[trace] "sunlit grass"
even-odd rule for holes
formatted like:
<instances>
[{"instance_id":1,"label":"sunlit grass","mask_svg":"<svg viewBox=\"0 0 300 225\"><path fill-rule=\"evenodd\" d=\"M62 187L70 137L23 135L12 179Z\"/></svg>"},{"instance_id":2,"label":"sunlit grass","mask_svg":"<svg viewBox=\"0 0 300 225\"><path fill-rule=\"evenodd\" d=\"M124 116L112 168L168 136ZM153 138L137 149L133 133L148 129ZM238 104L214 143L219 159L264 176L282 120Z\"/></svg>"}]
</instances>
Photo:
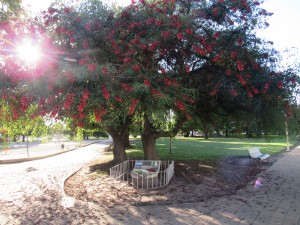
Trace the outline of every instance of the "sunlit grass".
<instances>
[{"instance_id":1,"label":"sunlit grass","mask_svg":"<svg viewBox=\"0 0 300 225\"><path fill-rule=\"evenodd\" d=\"M213 138L206 140L202 138L189 138L177 137L172 140L172 153L170 153L170 138L162 138L157 141L156 146L158 155L161 159L182 160L208 160L231 156L249 156L247 149L254 147L259 147L262 153L266 153L273 155L282 151L286 150L286 138L283 136L278 136L274 137L270 137L261 139L251 138L252 139L244 138ZM138 139L136 139L131 142L135 149L127 150L127 155L131 158L143 158L143 155L141 141ZM297 137L294 136L289 139L290 146L294 145L297 141Z\"/></svg>"}]
</instances>

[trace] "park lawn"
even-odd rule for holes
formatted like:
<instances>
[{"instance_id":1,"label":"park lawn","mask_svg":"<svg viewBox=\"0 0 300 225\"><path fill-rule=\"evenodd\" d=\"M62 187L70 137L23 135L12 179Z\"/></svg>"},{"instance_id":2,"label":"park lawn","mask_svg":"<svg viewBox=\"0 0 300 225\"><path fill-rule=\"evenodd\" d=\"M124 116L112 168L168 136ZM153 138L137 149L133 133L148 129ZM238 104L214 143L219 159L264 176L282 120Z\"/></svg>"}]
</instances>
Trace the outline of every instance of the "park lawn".
<instances>
[{"instance_id":1,"label":"park lawn","mask_svg":"<svg viewBox=\"0 0 300 225\"><path fill-rule=\"evenodd\" d=\"M276 137L260 138L262 139L254 138L212 138L205 140L202 138L191 138L177 137L172 140L172 155L170 152L170 138L161 138L157 140L156 145L157 151L159 158L166 160L212 160L232 156L249 156L247 149L253 147L259 147L262 153L269 153L271 156L287 149L286 136L277 136ZM140 139L134 139L131 143L134 148L126 151L128 157L134 159L143 158L142 146ZM298 139L295 135L289 138L290 147L296 144Z\"/></svg>"}]
</instances>

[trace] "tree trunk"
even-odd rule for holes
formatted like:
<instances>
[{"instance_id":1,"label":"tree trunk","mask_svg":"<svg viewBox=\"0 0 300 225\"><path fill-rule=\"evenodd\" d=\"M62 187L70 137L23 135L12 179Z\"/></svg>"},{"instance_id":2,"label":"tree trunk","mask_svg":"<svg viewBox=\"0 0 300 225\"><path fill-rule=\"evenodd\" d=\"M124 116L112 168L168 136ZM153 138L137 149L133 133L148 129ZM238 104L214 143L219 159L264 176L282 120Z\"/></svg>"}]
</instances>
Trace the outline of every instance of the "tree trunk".
<instances>
[{"instance_id":1,"label":"tree trunk","mask_svg":"<svg viewBox=\"0 0 300 225\"><path fill-rule=\"evenodd\" d=\"M158 159L155 143L156 143L156 139L155 135L151 134L152 133L148 134L143 133L142 136L142 142L144 153L144 155L145 159L150 160Z\"/></svg>"},{"instance_id":2,"label":"tree trunk","mask_svg":"<svg viewBox=\"0 0 300 225\"><path fill-rule=\"evenodd\" d=\"M130 136L129 132L129 128L127 128L126 130L125 128L124 135L124 143L125 149L127 149L131 148L130 142L129 139L129 134Z\"/></svg>"},{"instance_id":3,"label":"tree trunk","mask_svg":"<svg viewBox=\"0 0 300 225\"><path fill-rule=\"evenodd\" d=\"M118 130L117 129L113 127L109 127L107 130L107 131L111 136L113 140L113 154L114 158L113 160L117 163L121 163L125 161L126 161L127 158L126 155L124 141L124 132L118 132Z\"/></svg>"},{"instance_id":4,"label":"tree trunk","mask_svg":"<svg viewBox=\"0 0 300 225\"><path fill-rule=\"evenodd\" d=\"M229 137L229 132L227 128L225 131L225 136L228 137Z\"/></svg>"},{"instance_id":5,"label":"tree trunk","mask_svg":"<svg viewBox=\"0 0 300 225\"><path fill-rule=\"evenodd\" d=\"M25 142L25 135L22 135L22 142Z\"/></svg>"},{"instance_id":6,"label":"tree trunk","mask_svg":"<svg viewBox=\"0 0 300 225\"><path fill-rule=\"evenodd\" d=\"M210 132L206 131L204 133L205 137L203 138L207 140L209 137L209 133Z\"/></svg>"},{"instance_id":7,"label":"tree trunk","mask_svg":"<svg viewBox=\"0 0 300 225\"><path fill-rule=\"evenodd\" d=\"M143 148L144 154L144 158L148 160L151 160L158 159L156 148L155 144L158 137L159 137L153 128L153 127L146 114L144 114L144 124L143 131L141 137Z\"/></svg>"}]
</instances>

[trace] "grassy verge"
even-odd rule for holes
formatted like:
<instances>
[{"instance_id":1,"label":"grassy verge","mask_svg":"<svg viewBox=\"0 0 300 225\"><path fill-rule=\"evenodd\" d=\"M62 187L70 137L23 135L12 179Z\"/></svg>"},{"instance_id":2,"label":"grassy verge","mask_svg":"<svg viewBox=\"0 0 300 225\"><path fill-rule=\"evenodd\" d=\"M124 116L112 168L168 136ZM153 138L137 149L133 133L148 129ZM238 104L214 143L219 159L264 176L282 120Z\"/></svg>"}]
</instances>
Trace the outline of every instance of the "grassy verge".
<instances>
[{"instance_id":1,"label":"grassy verge","mask_svg":"<svg viewBox=\"0 0 300 225\"><path fill-rule=\"evenodd\" d=\"M224 157L233 156L248 156L248 152L247 149L253 147L259 147L262 153L266 153L273 155L285 150L286 150L286 136L278 136L274 137L271 137L259 139L251 138L252 139L244 138L213 138L206 140L199 138L189 138L177 137L173 139L172 144L172 153L170 153L170 138L162 138L157 141L156 145L158 154L161 159L178 160L210 160ZM141 141L136 139L131 142L135 149L126 150L128 157L133 158L143 158L143 155ZM297 143L297 136L292 136L289 141L291 146Z\"/></svg>"}]
</instances>

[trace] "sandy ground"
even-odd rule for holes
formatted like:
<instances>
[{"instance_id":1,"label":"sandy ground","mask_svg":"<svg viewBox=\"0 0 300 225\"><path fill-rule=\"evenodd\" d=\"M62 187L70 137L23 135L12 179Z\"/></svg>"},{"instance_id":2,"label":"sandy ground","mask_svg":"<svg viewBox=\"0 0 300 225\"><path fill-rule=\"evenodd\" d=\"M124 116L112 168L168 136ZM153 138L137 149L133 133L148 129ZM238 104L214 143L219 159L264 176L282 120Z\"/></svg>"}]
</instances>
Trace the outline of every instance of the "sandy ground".
<instances>
[{"instance_id":1,"label":"sandy ground","mask_svg":"<svg viewBox=\"0 0 300 225\"><path fill-rule=\"evenodd\" d=\"M260 163L252 160L248 157L233 157L220 160L209 166L199 161L187 161L175 162L175 173L168 186L159 189L149 190L143 190L134 188L125 183L112 181L107 174L108 169L112 166L109 162L95 161L83 168L66 180L64 189L66 194L79 200L97 203L108 208L114 208L129 205L152 205L175 204L197 202L202 202L211 199L234 194L240 189L245 186L250 182L255 183L258 174L271 166L276 158L274 157L272 161Z\"/></svg>"}]
</instances>

